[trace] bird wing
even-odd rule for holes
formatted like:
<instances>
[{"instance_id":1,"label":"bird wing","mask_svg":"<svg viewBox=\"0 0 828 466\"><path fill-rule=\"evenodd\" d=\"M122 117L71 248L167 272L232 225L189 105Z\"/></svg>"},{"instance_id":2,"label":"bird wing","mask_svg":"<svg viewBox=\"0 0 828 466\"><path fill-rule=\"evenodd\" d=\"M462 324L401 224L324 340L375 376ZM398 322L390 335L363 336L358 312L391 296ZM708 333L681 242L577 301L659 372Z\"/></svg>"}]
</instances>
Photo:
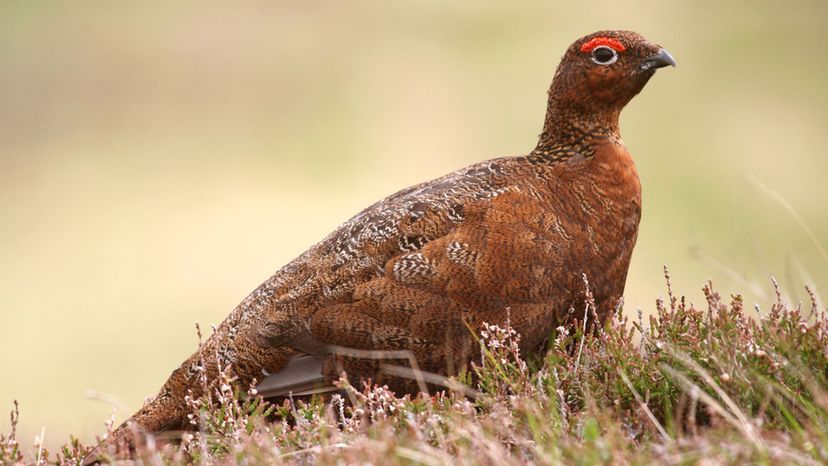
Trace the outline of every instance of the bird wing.
<instances>
[{"instance_id":1,"label":"bird wing","mask_svg":"<svg viewBox=\"0 0 828 466\"><path fill-rule=\"evenodd\" d=\"M281 390L301 388L335 378L340 371L373 375L381 364L376 361L342 365L342 358L332 363L333 347L380 351L409 351L424 370L443 373L457 365L464 364L475 344L468 330L484 321L522 326L527 342L535 341L548 326L539 321L549 316L549 298L557 291L549 285L557 280L562 287L570 284L560 272L567 248L557 219L550 210L550 200L538 195L539 189L525 182L526 176L508 176L509 163L501 159L482 163L396 194L364 210L287 267L295 276L283 281L260 329L263 337L275 348L289 349L294 357L313 354L322 364L312 365L304 362L291 367L304 368L299 383L289 364L269 377Z\"/></svg>"},{"instance_id":2,"label":"bird wing","mask_svg":"<svg viewBox=\"0 0 828 466\"><path fill-rule=\"evenodd\" d=\"M468 324L484 319L494 322L505 322L508 307L530 306L547 303L556 291L553 278L565 279L560 273L568 250L554 226L557 220L545 204L516 186L489 199L464 204L464 220L416 249L398 252L384 263L382 274L355 285L351 301L323 307L314 312L310 324L310 333L324 343L358 348L390 350L432 345L468 332ZM399 237L428 237L431 231L440 229L424 223L401 226Z\"/></svg>"}]
</instances>

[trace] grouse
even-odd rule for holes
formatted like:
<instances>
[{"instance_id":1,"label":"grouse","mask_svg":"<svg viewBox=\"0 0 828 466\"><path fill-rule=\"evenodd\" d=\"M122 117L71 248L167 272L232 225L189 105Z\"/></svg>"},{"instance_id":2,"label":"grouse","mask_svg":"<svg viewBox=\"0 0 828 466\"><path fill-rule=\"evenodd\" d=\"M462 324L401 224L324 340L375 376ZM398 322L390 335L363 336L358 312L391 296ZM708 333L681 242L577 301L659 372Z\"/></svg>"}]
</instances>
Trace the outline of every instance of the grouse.
<instances>
[{"instance_id":1,"label":"grouse","mask_svg":"<svg viewBox=\"0 0 828 466\"><path fill-rule=\"evenodd\" d=\"M423 371L446 375L455 373L469 363L476 352L473 333L484 322L509 325L521 335L521 351L537 351L554 327L572 325L576 317L567 310L585 305L584 274L588 279L599 320L606 319L622 295L641 214L641 190L636 167L619 134L619 113L659 69L676 63L667 51L630 31L600 31L575 41L564 54L549 90L546 118L535 149L525 155L487 160L400 191L368 207L266 280L230 313L198 351L176 368L157 394L113 433L106 443L128 442L132 431L153 432L187 428L186 395L199 396L217 384L219 368L225 367L242 387L259 380L258 392L265 397L304 396L328 391L344 371L352 382L370 379L399 392L416 392L421 385L410 377L384 370L383 361L371 357L374 351L402 351L412 356L407 364Z\"/></svg>"}]
</instances>

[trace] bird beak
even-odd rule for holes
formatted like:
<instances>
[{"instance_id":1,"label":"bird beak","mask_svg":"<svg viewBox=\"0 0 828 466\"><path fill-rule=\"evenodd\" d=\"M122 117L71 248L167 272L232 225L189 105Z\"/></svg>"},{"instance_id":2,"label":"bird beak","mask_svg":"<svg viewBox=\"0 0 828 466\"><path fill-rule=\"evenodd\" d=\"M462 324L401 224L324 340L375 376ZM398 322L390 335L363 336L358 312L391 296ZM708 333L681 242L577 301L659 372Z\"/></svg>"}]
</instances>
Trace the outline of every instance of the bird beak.
<instances>
[{"instance_id":1,"label":"bird beak","mask_svg":"<svg viewBox=\"0 0 828 466\"><path fill-rule=\"evenodd\" d=\"M670 66L676 67L675 61L669 52L662 48L658 53L647 58L641 65L641 70L644 71L651 69L655 69Z\"/></svg>"}]
</instances>

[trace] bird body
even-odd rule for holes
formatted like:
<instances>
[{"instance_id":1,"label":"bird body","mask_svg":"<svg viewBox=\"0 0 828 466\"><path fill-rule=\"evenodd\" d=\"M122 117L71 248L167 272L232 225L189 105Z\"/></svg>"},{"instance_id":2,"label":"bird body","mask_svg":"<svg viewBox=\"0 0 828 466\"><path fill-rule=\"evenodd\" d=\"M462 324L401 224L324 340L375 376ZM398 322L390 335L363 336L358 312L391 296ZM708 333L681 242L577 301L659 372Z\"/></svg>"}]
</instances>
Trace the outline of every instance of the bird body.
<instances>
[{"instance_id":1,"label":"bird body","mask_svg":"<svg viewBox=\"0 0 828 466\"><path fill-rule=\"evenodd\" d=\"M618 115L625 104L641 90L656 69L674 63L667 53L632 32L604 31L580 39L566 53L552 83L545 125L536 148L526 155L488 160L400 191L366 208L259 286L221 323L201 348L174 371L159 393L115 432L114 438L123 438L131 426L149 432L185 428L187 417L186 394L203 395L198 373L205 373L209 385L216 382L219 368L225 366L242 386L260 380L260 393L270 397L324 392L344 371L352 381L369 378L399 391L417 391L414 381L382 372L378 361L341 353L338 349L407 351L421 370L449 375L467 365L476 352L473 332L484 322L511 325L521 336L521 351L537 350L553 328L583 317L584 275L588 278L599 318L605 319L622 295L641 214L641 188L635 165L618 132ZM570 309L581 309L577 317Z\"/></svg>"}]
</instances>

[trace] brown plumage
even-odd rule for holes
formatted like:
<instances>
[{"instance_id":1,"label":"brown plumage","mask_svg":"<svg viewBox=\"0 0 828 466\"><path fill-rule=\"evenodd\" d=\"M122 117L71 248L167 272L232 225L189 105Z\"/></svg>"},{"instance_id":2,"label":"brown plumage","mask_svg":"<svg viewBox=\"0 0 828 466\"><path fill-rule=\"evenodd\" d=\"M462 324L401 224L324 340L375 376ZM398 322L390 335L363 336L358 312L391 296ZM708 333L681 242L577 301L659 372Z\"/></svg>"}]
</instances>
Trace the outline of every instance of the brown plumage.
<instances>
[{"instance_id":1,"label":"brown plumage","mask_svg":"<svg viewBox=\"0 0 828 466\"><path fill-rule=\"evenodd\" d=\"M226 365L242 386L261 379L260 393L267 396L301 395L326 391L344 369L353 383L368 377L399 391L416 391L418 384L407 378L395 378L382 371L377 361L345 356L336 347L364 350L409 350L422 370L446 375L466 365L476 352L469 328L475 329L483 322L503 324L509 315L511 325L521 334L522 351L535 351L555 326L572 324L571 308L582 309L584 294L583 274L587 275L602 320L621 298L641 212L640 184L634 163L619 135L618 120L622 108L643 88L657 68L675 64L667 52L633 32L602 31L576 41L566 52L551 84L545 123L536 147L529 155L488 160L398 192L365 209L259 286L226 319L202 347L208 381L215 383L218 364ZM198 378L200 359L197 352L175 369L158 394L117 430L110 441L129 437L129 426L148 432L187 428L185 394L203 394Z\"/></svg>"}]
</instances>

